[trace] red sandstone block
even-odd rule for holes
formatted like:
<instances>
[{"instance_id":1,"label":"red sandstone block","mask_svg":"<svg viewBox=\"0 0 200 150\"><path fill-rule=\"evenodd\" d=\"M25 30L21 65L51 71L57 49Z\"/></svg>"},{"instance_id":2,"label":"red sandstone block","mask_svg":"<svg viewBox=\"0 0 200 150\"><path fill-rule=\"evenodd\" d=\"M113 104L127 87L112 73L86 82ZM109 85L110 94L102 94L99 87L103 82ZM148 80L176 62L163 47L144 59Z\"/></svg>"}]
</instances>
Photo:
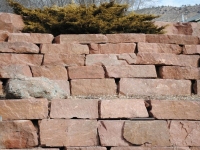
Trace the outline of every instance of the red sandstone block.
<instances>
[{"instance_id":1,"label":"red sandstone block","mask_svg":"<svg viewBox=\"0 0 200 150\"><path fill-rule=\"evenodd\" d=\"M0 149L12 149L14 148L19 149L30 148L38 146L38 138L36 129L31 121L27 120L20 120L16 121L0 121Z\"/></svg>"},{"instance_id":2,"label":"red sandstone block","mask_svg":"<svg viewBox=\"0 0 200 150\"><path fill-rule=\"evenodd\" d=\"M0 78L19 78L28 77L32 77L32 74L29 66L23 65L3 65L1 66L0 67Z\"/></svg>"},{"instance_id":3,"label":"red sandstone block","mask_svg":"<svg viewBox=\"0 0 200 150\"><path fill-rule=\"evenodd\" d=\"M111 150L190 150L190 148L188 147L175 147L177 146L173 147L145 147L139 146L135 147L132 146L128 147L112 147Z\"/></svg>"},{"instance_id":4,"label":"red sandstone block","mask_svg":"<svg viewBox=\"0 0 200 150\"><path fill-rule=\"evenodd\" d=\"M2 30L0 30L0 42L3 42L7 40L8 38L9 32Z\"/></svg>"},{"instance_id":5,"label":"red sandstone block","mask_svg":"<svg viewBox=\"0 0 200 150\"><path fill-rule=\"evenodd\" d=\"M4 94L3 86L3 82L0 81L0 97L4 95L3 92Z\"/></svg>"},{"instance_id":6,"label":"red sandstone block","mask_svg":"<svg viewBox=\"0 0 200 150\"><path fill-rule=\"evenodd\" d=\"M32 74L33 72L33 77L43 77L41 76L48 78L52 80L68 80L68 76L67 69L63 66L31 66Z\"/></svg>"},{"instance_id":7,"label":"red sandstone block","mask_svg":"<svg viewBox=\"0 0 200 150\"><path fill-rule=\"evenodd\" d=\"M125 121L123 132L123 136L126 140L126 141L135 145L143 145L146 143L147 143L151 144L151 146L170 146L170 139L168 127L166 121Z\"/></svg>"},{"instance_id":8,"label":"red sandstone block","mask_svg":"<svg viewBox=\"0 0 200 150\"><path fill-rule=\"evenodd\" d=\"M64 91L65 95L70 96L70 88L69 81L67 80L53 80L53 82L57 83L60 89Z\"/></svg>"},{"instance_id":9,"label":"red sandstone block","mask_svg":"<svg viewBox=\"0 0 200 150\"><path fill-rule=\"evenodd\" d=\"M183 48L181 46L174 44L170 44L154 43L147 43L141 42L139 43L138 44L138 52L143 53L143 52L152 53L168 53L179 54L181 53Z\"/></svg>"},{"instance_id":10,"label":"red sandstone block","mask_svg":"<svg viewBox=\"0 0 200 150\"><path fill-rule=\"evenodd\" d=\"M129 53L133 53L135 52L136 44L134 43L118 43L116 44L109 43L105 44L99 44L99 48L100 54L116 54Z\"/></svg>"},{"instance_id":11,"label":"red sandstone block","mask_svg":"<svg viewBox=\"0 0 200 150\"><path fill-rule=\"evenodd\" d=\"M79 67L73 66L75 67L71 66L73 67L68 67L68 72L70 80L71 79L93 79L104 78L105 76L105 74L104 70L102 66L77 66Z\"/></svg>"},{"instance_id":12,"label":"red sandstone block","mask_svg":"<svg viewBox=\"0 0 200 150\"><path fill-rule=\"evenodd\" d=\"M93 119L98 118L98 100L94 100L80 99L53 99L51 102L51 110L50 117L53 118L86 118Z\"/></svg>"},{"instance_id":13,"label":"red sandstone block","mask_svg":"<svg viewBox=\"0 0 200 150\"><path fill-rule=\"evenodd\" d=\"M177 55L166 53L138 53L137 56L137 64L145 64L162 65L166 65L183 66L194 67L198 67L199 57L198 55Z\"/></svg>"},{"instance_id":14,"label":"red sandstone block","mask_svg":"<svg viewBox=\"0 0 200 150\"><path fill-rule=\"evenodd\" d=\"M99 146L95 147L65 147L65 149L63 150L107 150L107 148L106 147L102 147Z\"/></svg>"},{"instance_id":15,"label":"red sandstone block","mask_svg":"<svg viewBox=\"0 0 200 150\"><path fill-rule=\"evenodd\" d=\"M84 45L72 43L68 43L66 44L42 44L41 47L41 53L48 54L46 53L55 54L71 54L69 55L78 54L78 55L85 54L89 54L89 49L87 45Z\"/></svg>"},{"instance_id":16,"label":"red sandstone block","mask_svg":"<svg viewBox=\"0 0 200 150\"><path fill-rule=\"evenodd\" d=\"M39 125L40 127L40 141L41 145L50 147L75 146L97 146L98 142L97 137L97 121L95 120L76 120L56 119L42 119Z\"/></svg>"},{"instance_id":17,"label":"red sandstone block","mask_svg":"<svg viewBox=\"0 0 200 150\"><path fill-rule=\"evenodd\" d=\"M100 118L134 118L143 117L147 117L149 116L146 109L145 105L144 100L134 99L121 99L117 100L102 100L100 104Z\"/></svg>"},{"instance_id":18,"label":"red sandstone block","mask_svg":"<svg viewBox=\"0 0 200 150\"><path fill-rule=\"evenodd\" d=\"M190 147L190 150L200 150L200 147Z\"/></svg>"},{"instance_id":19,"label":"red sandstone block","mask_svg":"<svg viewBox=\"0 0 200 150\"><path fill-rule=\"evenodd\" d=\"M56 65L71 66L84 66L85 56L83 55L76 55L60 54L56 54L58 55L52 54L45 54L44 57L44 61L43 65Z\"/></svg>"},{"instance_id":20,"label":"red sandstone block","mask_svg":"<svg viewBox=\"0 0 200 150\"><path fill-rule=\"evenodd\" d=\"M28 42L37 44L48 43L52 43L53 39L54 38L52 34L48 34L34 33L10 33L9 35L8 42Z\"/></svg>"},{"instance_id":21,"label":"red sandstone block","mask_svg":"<svg viewBox=\"0 0 200 150\"><path fill-rule=\"evenodd\" d=\"M181 146L200 146L200 132L199 128L200 126L200 122L198 121L170 121L169 124L170 140L172 145Z\"/></svg>"},{"instance_id":22,"label":"red sandstone block","mask_svg":"<svg viewBox=\"0 0 200 150\"><path fill-rule=\"evenodd\" d=\"M43 148L37 147L37 148L23 149L11 149L14 150L61 150L58 148ZM7 149L2 149L5 150L9 150Z\"/></svg>"},{"instance_id":23,"label":"red sandstone block","mask_svg":"<svg viewBox=\"0 0 200 150\"><path fill-rule=\"evenodd\" d=\"M126 33L122 34L107 34L106 37L108 38L108 42L111 43L129 43L140 42L144 42L146 41L146 37L145 34L139 34L129 33Z\"/></svg>"},{"instance_id":24,"label":"red sandstone block","mask_svg":"<svg viewBox=\"0 0 200 150\"><path fill-rule=\"evenodd\" d=\"M123 138L123 130L124 122L126 121L120 120L99 120L98 123L98 130L101 146L127 146L131 145Z\"/></svg>"},{"instance_id":25,"label":"red sandstone block","mask_svg":"<svg viewBox=\"0 0 200 150\"><path fill-rule=\"evenodd\" d=\"M128 96L135 95L175 95L191 95L191 81L187 80L181 80L163 79L140 79L126 78L122 78L120 81L120 88L119 90L120 94Z\"/></svg>"},{"instance_id":26,"label":"red sandstone block","mask_svg":"<svg viewBox=\"0 0 200 150\"><path fill-rule=\"evenodd\" d=\"M193 88L195 92L195 94L200 95L200 80L196 80L194 85Z\"/></svg>"},{"instance_id":27,"label":"red sandstone block","mask_svg":"<svg viewBox=\"0 0 200 150\"><path fill-rule=\"evenodd\" d=\"M100 54L99 45L100 44L90 43L89 46L89 53L92 54Z\"/></svg>"},{"instance_id":28,"label":"red sandstone block","mask_svg":"<svg viewBox=\"0 0 200 150\"><path fill-rule=\"evenodd\" d=\"M200 54L200 45L185 45L183 48L183 54Z\"/></svg>"},{"instance_id":29,"label":"red sandstone block","mask_svg":"<svg viewBox=\"0 0 200 150\"><path fill-rule=\"evenodd\" d=\"M200 68L192 67L187 67L171 66L163 66L159 68L159 77L160 77L164 79L200 79Z\"/></svg>"},{"instance_id":30,"label":"red sandstone block","mask_svg":"<svg viewBox=\"0 0 200 150\"><path fill-rule=\"evenodd\" d=\"M159 43L174 44L189 45L198 45L200 43L198 38L197 36L185 35L166 35L156 34L158 35L154 34L146 34L146 42L151 43Z\"/></svg>"},{"instance_id":31,"label":"red sandstone block","mask_svg":"<svg viewBox=\"0 0 200 150\"><path fill-rule=\"evenodd\" d=\"M154 65L122 65L124 66L120 65L122 66L105 66L107 74L108 77L121 78L129 78L133 77L132 78L136 77L145 78L156 78L157 76L156 70Z\"/></svg>"},{"instance_id":32,"label":"red sandstone block","mask_svg":"<svg viewBox=\"0 0 200 150\"><path fill-rule=\"evenodd\" d=\"M130 65L136 64L137 58L136 54L134 53L126 53L118 55L117 56L118 60L124 60L125 61Z\"/></svg>"},{"instance_id":33,"label":"red sandstone block","mask_svg":"<svg viewBox=\"0 0 200 150\"><path fill-rule=\"evenodd\" d=\"M63 44L66 43L79 43L83 44L96 43L106 43L107 41L107 37L105 35L101 34L62 34L60 35L56 37L55 37L54 41L55 39L55 43Z\"/></svg>"},{"instance_id":34,"label":"red sandstone block","mask_svg":"<svg viewBox=\"0 0 200 150\"><path fill-rule=\"evenodd\" d=\"M32 55L34 54L0 54L0 65L28 65L32 66L34 65L38 66L36 65L41 65L43 57L43 55L37 54Z\"/></svg>"},{"instance_id":35,"label":"red sandstone block","mask_svg":"<svg viewBox=\"0 0 200 150\"><path fill-rule=\"evenodd\" d=\"M1 115L3 120L11 120L32 119L42 119L47 118L48 114L48 100L46 99L20 99L16 100L0 100L0 115Z\"/></svg>"},{"instance_id":36,"label":"red sandstone block","mask_svg":"<svg viewBox=\"0 0 200 150\"><path fill-rule=\"evenodd\" d=\"M79 79L75 80L71 80L71 94L74 96L101 96L112 95L116 95L116 92L117 88L114 79Z\"/></svg>"},{"instance_id":37,"label":"red sandstone block","mask_svg":"<svg viewBox=\"0 0 200 150\"><path fill-rule=\"evenodd\" d=\"M169 100L151 100L151 102L152 110L150 111L153 116L154 117L158 119L181 119L196 120L200 120L200 115L199 117L200 109L200 102L198 101L191 101L175 100L177 101Z\"/></svg>"}]
</instances>

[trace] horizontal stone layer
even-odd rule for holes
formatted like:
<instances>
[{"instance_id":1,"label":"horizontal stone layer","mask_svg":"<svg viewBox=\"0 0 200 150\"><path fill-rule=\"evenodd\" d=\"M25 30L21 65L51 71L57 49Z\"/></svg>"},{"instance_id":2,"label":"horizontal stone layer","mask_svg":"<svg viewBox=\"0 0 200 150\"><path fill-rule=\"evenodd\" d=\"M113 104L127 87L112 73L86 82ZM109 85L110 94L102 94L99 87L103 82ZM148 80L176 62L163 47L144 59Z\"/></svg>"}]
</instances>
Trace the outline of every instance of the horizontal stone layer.
<instances>
[{"instance_id":1,"label":"horizontal stone layer","mask_svg":"<svg viewBox=\"0 0 200 150\"><path fill-rule=\"evenodd\" d=\"M99 146L95 147L65 147L65 149L63 150L107 150L107 148L106 147L102 147Z\"/></svg>"},{"instance_id":2,"label":"horizontal stone layer","mask_svg":"<svg viewBox=\"0 0 200 150\"><path fill-rule=\"evenodd\" d=\"M174 147L158 147L160 146L156 147L146 147L138 146L140 147L136 146L138 147L130 146L132 147L112 147L111 150L175 150L173 149L180 150L192 150L188 147L176 147L178 146Z\"/></svg>"},{"instance_id":3,"label":"horizontal stone layer","mask_svg":"<svg viewBox=\"0 0 200 150\"><path fill-rule=\"evenodd\" d=\"M183 49L183 54L200 54L200 45L185 45Z\"/></svg>"},{"instance_id":4,"label":"horizontal stone layer","mask_svg":"<svg viewBox=\"0 0 200 150\"><path fill-rule=\"evenodd\" d=\"M146 37L145 34L141 34L129 33L123 33L125 34L121 33L123 34L107 34L106 36L108 39L108 43L129 43L140 42L144 42L146 41Z\"/></svg>"}]
</instances>

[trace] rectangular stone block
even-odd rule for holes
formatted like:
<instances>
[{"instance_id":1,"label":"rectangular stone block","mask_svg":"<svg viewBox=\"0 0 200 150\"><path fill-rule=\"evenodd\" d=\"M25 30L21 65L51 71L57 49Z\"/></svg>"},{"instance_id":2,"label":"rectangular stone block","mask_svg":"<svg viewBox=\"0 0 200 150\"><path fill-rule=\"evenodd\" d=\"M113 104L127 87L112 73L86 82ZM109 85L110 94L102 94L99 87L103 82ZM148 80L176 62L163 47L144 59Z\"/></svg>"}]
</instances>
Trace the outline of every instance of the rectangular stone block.
<instances>
[{"instance_id":1,"label":"rectangular stone block","mask_svg":"<svg viewBox=\"0 0 200 150\"><path fill-rule=\"evenodd\" d=\"M169 126L170 138L171 144L179 146L200 146L200 137L199 139L200 133L200 128L199 130L200 125L200 121L176 121L174 120L169 122Z\"/></svg>"},{"instance_id":2,"label":"rectangular stone block","mask_svg":"<svg viewBox=\"0 0 200 150\"><path fill-rule=\"evenodd\" d=\"M154 65L125 65L121 66L105 66L107 75L108 77L119 78L138 78L136 77L141 78L156 78L157 76L156 69Z\"/></svg>"},{"instance_id":3,"label":"rectangular stone block","mask_svg":"<svg viewBox=\"0 0 200 150\"><path fill-rule=\"evenodd\" d=\"M42 44L41 47L41 53L48 54L48 53L51 54L67 54L71 55L75 54L78 55L85 54L89 54L89 47L86 45L77 44L73 43L68 43L66 44Z\"/></svg>"},{"instance_id":4,"label":"rectangular stone block","mask_svg":"<svg viewBox=\"0 0 200 150\"><path fill-rule=\"evenodd\" d=\"M190 147L190 150L200 150L200 147Z\"/></svg>"},{"instance_id":5,"label":"rectangular stone block","mask_svg":"<svg viewBox=\"0 0 200 150\"><path fill-rule=\"evenodd\" d=\"M43 65L55 65L70 66L84 66L85 56L83 55L76 55L60 54L56 54L58 55L52 54L45 54L44 56L44 60Z\"/></svg>"},{"instance_id":6,"label":"rectangular stone block","mask_svg":"<svg viewBox=\"0 0 200 150\"><path fill-rule=\"evenodd\" d=\"M96 146L98 145L97 134L97 121L95 120L75 120L57 119L45 119L41 121L39 125L40 127L40 139L41 145L51 147L76 146Z\"/></svg>"},{"instance_id":7,"label":"rectangular stone block","mask_svg":"<svg viewBox=\"0 0 200 150\"><path fill-rule=\"evenodd\" d=\"M10 33L8 38L8 42L28 42L37 44L48 43L52 43L52 42L54 38L52 34L48 34L36 33Z\"/></svg>"},{"instance_id":8,"label":"rectangular stone block","mask_svg":"<svg viewBox=\"0 0 200 150\"><path fill-rule=\"evenodd\" d=\"M53 118L86 118L93 119L98 118L98 100L79 99L53 99L51 102L51 108L50 117Z\"/></svg>"},{"instance_id":9,"label":"rectangular stone block","mask_svg":"<svg viewBox=\"0 0 200 150\"><path fill-rule=\"evenodd\" d=\"M148 147L136 146L138 147L134 146L136 147L132 146L128 146L130 147L112 147L111 150L190 150L190 148L188 147L176 147L178 146L170 147Z\"/></svg>"},{"instance_id":10,"label":"rectangular stone block","mask_svg":"<svg viewBox=\"0 0 200 150\"><path fill-rule=\"evenodd\" d=\"M71 66L73 67L68 67L68 72L70 80L71 79L93 79L104 78L105 76L105 72L102 66L77 66L79 67L73 66L75 67Z\"/></svg>"},{"instance_id":11,"label":"rectangular stone block","mask_svg":"<svg viewBox=\"0 0 200 150\"><path fill-rule=\"evenodd\" d=\"M144 95L148 96L153 95L172 95L176 96L181 95L191 95L191 81L187 80L181 80L163 79L140 79L126 78L122 78L120 81L120 86L119 93L122 95L130 96L133 95Z\"/></svg>"},{"instance_id":12,"label":"rectangular stone block","mask_svg":"<svg viewBox=\"0 0 200 150\"><path fill-rule=\"evenodd\" d=\"M141 34L129 33L123 33L121 34L106 34L106 36L108 39L108 43L129 43L140 42L144 42L146 41L146 37L145 34Z\"/></svg>"},{"instance_id":13,"label":"rectangular stone block","mask_svg":"<svg viewBox=\"0 0 200 150\"><path fill-rule=\"evenodd\" d=\"M123 136L126 140L128 142L135 145L145 145L143 144L148 143L152 146L169 146L171 145L170 141L170 137L168 128L167 123L166 121L125 121L123 132Z\"/></svg>"},{"instance_id":14,"label":"rectangular stone block","mask_svg":"<svg viewBox=\"0 0 200 150\"><path fill-rule=\"evenodd\" d=\"M197 45L199 44L199 40L197 36L187 35L166 35L162 34L164 35L160 34L146 34L146 42L151 43L161 43L172 44L187 45Z\"/></svg>"},{"instance_id":15,"label":"rectangular stone block","mask_svg":"<svg viewBox=\"0 0 200 150\"><path fill-rule=\"evenodd\" d=\"M48 100L46 99L22 99L12 100L8 99L6 100L0 100L0 116L2 116L2 119L5 120L12 120L33 119L43 119L47 118L48 114Z\"/></svg>"},{"instance_id":16,"label":"rectangular stone block","mask_svg":"<svg viewBox=\"0 0 200 150\"><path fill-rule=\"evenodd\" d=\"M14 150L61 150L58 148L43 148L37 147L39 148L35 148L25 149L11 149ZM7 149L2 149L5 150L9 150Z\"/></svg>"},{"instance_id":17,"label":"rectangular stone block","mask_svg":"<svg viewBox=\"0 0 200 150\"><path fill-rule=\"evenodd\" d=\"M0 55L0 65L29 65L31 66L35 65L37 66L42 64L43 55L37 54L7 54L3 53L1 54Z\"/></svg>"},{"instance_id":18,"label":"rectangular stone block","mask_svg":"<svg viewBox=\"0 0 200 150\"><path fill-rule=\"evenodd\" d=\"M200 95L200 80L196 80L194 85L193 86L193 87L195 94Z\"/></svg>"},{"instance_id":19,"label":"rectangular stone block","mask_svg":"<svg viewBox=\"0 0 200 150\"><path fill-rule=\"evenodd\" d=\"M96 43L106 43L108 40L106 36L102 34L62 34L54 38L55 43L63 44L68 43L79 43L83 44Z\"/></svg>"},{"instance_id":20,"label":"rectangular stone block","mask_svg":"<svg viewBox=\"0 0 200 150\"><path fill-rule=\"evenodd\" d=\"M124 60L118 60L117 55L113 54L93 54L91 55L87 55L86 58L86 66L97 65L111 66L126 65L127 65L127 62Z\"/></svg>"},{"instance_id":21,"label":"rectangular stone block","mask_svg":"<svg viewBox=\"0 0 200 150\"><path fill-rule=\"evenodd\" d=\"M129 142L128 142L123 138L123 134L124 120L99 120L98 123L98 130L100 141L101 146L130 146Z\"/></svg>"},{"instance_id":22,"label":"rectangular stone block","mask_svg":"<svg viewBox=\"0 0 200 150\"><path fill-rule=\"evenodd\" d=\"M141 64L160 65L168 65L181 66L194 67L198 67L199 60L199 56L197 55L178 55L166 53L138 53L137 56L137 64Z\"/></svg>"},{"instance_id":23,"label":"rectangular stone block","mask_svg":"<svg viewBox=\"0 0 200 150\"><path fill-rule=\"evenodd\" d=\"M112 96L116 95L117 87L114 79L79 79L75 80L71 80L71 92L72 96L101 96L112 95Z\"/></svg>"},{"instance_id":24,"label":"rectangular stone block","mask_svg":"<svg viewBox=\"0 0 200 150\"><path fill-rule=\"evenodd\" d=\"M25 65L16 65L12 64L14 65L4 65L0 66L0 78L19 78L28 77L32 77L32 74L29 66Z\"/></svg>"},{"instance_id":25,"label":"rectangular stone block","mask_svg":"<svg viewBox=\"0 0 200 150\"><path fill-rule=\"evenodd\" d=\"M185 45L183 48L183 54L200 54L200 45Z\"/></svg>"},{"instance_id":26,"label":"rectangular stone block","mask_svg":"<svg viewBox=\"0 0 200 150\"><path fill-rule=\"evenodd\" d=\"M133 53L135 52L136 44L134 43L118 43L116 44L109 43L105 44L99 44L99 50L100 54L116 54L129 53Z\"/></svg>"},{"instance_id":27,"label":"rectangular stone block","mask_svg":"<svg viewBox=\"0 0 200 150\"><path fill-rule=\"evenodd\" d=\"M192 67L187 67L171 66L161 66L163 67L159 67L159 74L158 76L164 79L190 79L192 80L196 79L200 79L200 68Z\"/></svg>"},{"instance_id":28,"label":"rectangular stone block","mask_svg":"<svg viewBox=\"0 0 200 150\"><path fill-rule=\"evenodd\" d=\"M138 48L138 52L143 53L145 52L150 53L166 53L179 54L181 53L183 48L180 46L176 44L171 44L155 43L147 43L141 42L137 44Z\"/></svg>"},{"instance_id":29,"label":"rectangular stone block","mask_svg":"<svg viewBox=\"0 0 200 150\"><path fill-rule=\"evenodd\" d=\"M149 117L147 110L145 106L144 100L136 99L120 99L116 100L116 99L114 100L104 100L100 101L100 118L134 118L145 117Z\"/></svg>"},{"instance_id":30,"label":"rectangular stone block","mask_svg":"<svg viewBox=\"0 0 200 150\"><path fill-rule=\"evenodd\" d=\"M65 149L63 150L107 150L107 148L106 147L102 147L99 146L95 147L65 147Z\"/></svg>"},{"instance_id":31,"label":"rectangular stone block","mask_svg":"<svg viewBox=\"0 0 200 150\"><path fill-rule=\"evenodd\" d=\"M158 119L179 119L196 120L200 120L200 115L199 117L200 109L200 103L199 101L195 101L177 100L176 101L170 100L151 100L151 107L152 107L151 111L150 111L153 116L154 117Z\"/></svg>"},{"instance_id":32,"label":"rectangular stone block","mask_svg":"<svg viewBox=\"0 0 200 150\"><path fill-rule=\"evenodd\" d=\"M31 66L32 74L33 72L33 77L43 77L41 76L48 78L52 80L68 80L68 76L67 69L63 66Z\"/></svg>"},{"instance_id":33,"label":"rectangular stone block","mask_svg":"<svg viewBox=\"0 0 200 150\"><path fill-rule=\"evenodd\" d=\"M0 149L12 149L16 148L17 149L21 149L30 148L38 146L38 138L36 129L31 121L27 120L19 120L17 121L0 121Z\"/></svg>"}]
</instances>

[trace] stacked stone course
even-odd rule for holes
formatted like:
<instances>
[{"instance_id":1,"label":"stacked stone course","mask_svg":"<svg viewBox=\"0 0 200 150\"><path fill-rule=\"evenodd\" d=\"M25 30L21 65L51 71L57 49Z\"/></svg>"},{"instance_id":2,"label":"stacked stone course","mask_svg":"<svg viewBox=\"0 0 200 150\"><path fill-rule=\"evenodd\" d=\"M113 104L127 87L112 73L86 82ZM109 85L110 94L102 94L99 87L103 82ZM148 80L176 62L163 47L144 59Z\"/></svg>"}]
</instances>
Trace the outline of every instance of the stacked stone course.
<instances>
[{"instance_id":1,"label":"stacked stone course","mask_svg":"<svg viewBox=\"0 0 200 150\"><path fill-rule=\"evenodd\" d=\"M113 34L105 35L99 34L65 35L61 35L54 37L50 34L30 33L10 33L6 31L0 31L0 114L2 121L0 119L0 149L14 149L61 150L175 150L200 150L200 55L199 49L200 39L198 36L185 35L159 35L137 34Z\"/></svg>"}]
</instances>

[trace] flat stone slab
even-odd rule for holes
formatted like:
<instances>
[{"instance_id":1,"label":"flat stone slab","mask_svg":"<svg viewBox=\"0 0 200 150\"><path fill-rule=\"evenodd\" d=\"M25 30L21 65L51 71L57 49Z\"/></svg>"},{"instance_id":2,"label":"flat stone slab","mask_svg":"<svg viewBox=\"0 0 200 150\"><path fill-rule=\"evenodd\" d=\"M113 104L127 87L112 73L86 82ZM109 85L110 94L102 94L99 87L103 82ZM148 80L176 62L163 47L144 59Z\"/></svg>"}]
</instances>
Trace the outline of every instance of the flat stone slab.
<instances>
[{"instance_id":1,"label":"flat stone slab","mask_svg":"<svg viewBox=\"0 0 200 150\"><path fill-rule=\"evenodd\" d=\"M102 147L99 146L95 147L65 147L65 149L63 150L107 150L107 148L106 147Z\"/></svg>"},{"instance_id":2,"label":"flat stone slab","mask_svg":"<svg viewBox=\"0 0 200 150\"><path fill-rule=\"evenodd\" d=\"M122 33L120 34L106 34L106 36L108 39L108 43L131 43L140 42L144 42L146 41L146 37L145 34L141 34L129 33Z\"/></svg>"},{"instance_id":3,"label":"flat stone slab","mask_svg":"<svg viewBox=\"0 0 200 150\"><path fill-rule=\"evenodd\" d=\"M183 54L200 54L200 45L185 45L183 49Z\"/></svg>"}]
</instances>

